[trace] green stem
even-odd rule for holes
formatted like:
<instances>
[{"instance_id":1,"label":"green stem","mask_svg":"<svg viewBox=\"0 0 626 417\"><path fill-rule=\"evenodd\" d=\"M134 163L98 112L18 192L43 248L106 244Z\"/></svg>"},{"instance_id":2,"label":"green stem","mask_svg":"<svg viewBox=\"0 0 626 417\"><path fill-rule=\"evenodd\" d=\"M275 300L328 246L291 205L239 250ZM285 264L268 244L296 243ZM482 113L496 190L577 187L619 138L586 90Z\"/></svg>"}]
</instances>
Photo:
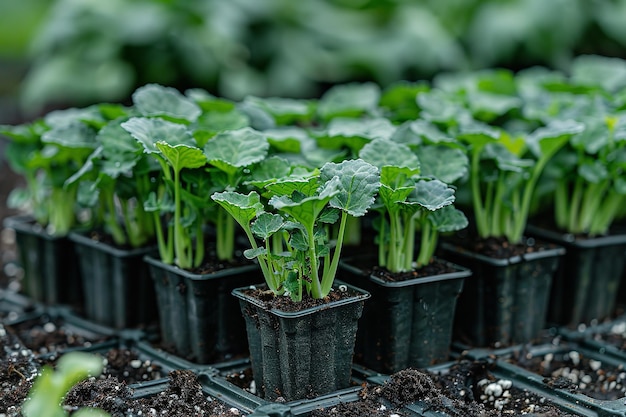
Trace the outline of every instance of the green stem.
<instances>
[{"instance_id":1,"label":"green stem","mask_svg":"<svg viewBox=\"0 0 626 417\"><path fill-rule=\"evenodd\" d=\"M175 169L174 172L174 195L175 201L174 224L174 247L176 263L181 269L187 269L191 267L191 261L188 256L187 251L187 243L185 240L184 230L181 223L182 219L181 210L182 212L180 175L180 171Z\"/></svg>"},{"instance_id":2,"label":"green stem","mask_svg":"<svg viewBox=\"0 0 626 417\"><path fill-rule=\"evenodd\" d=\"M196 242L194 260L193 264L196 268L201 266L204 259L205 253L205 245L204 238L203 223L200 221L196 221Z\"/></svg>"},{"instance_id":3,"label":"green stem","mask_svg":"<svg viewBox=\"0 0 626 417\"><path fill-rule=\"evenodd\" d=\"M570 214L568 224L568 231L572 233L579 233L579 212L582 201L583 180L579 177L577 177L575 183L574 189L570 203Z\"/></svg>"},{"instance_id":4,"label":"green stem","mask_svg":"<svg viewBox=\"0 0 626 417\"><path fill-rule=\"evenodd\" d=\"M606 234L611 225L618 213L624 202L624 196L615 192L610 192L604 200L601 209L593 219L589 231L590 236L593 236L601 234Z\"/></svg>"},{"instance_id":5,"label":"green stem","mask_svg":"<svg viewBox=\"0 0 626 417\"><path fill-rule=\"evenodd\" d=\"M502 227L502 221L503 223L502 214L502 210L504 198L504 194L506 190L504 178L504 175L500 175L497 182L496 192L495 192L491 223L491 236L501 236L503 232Z\"/></svg>"},{"instance_id":6,"label":"green stem","mask_svg":"<svg viewBox=\"0 0 626 417\"><path fill-rule=\"evenodd\" d=\"M602 217L601 214L603 210L601 206L604 205L604 194L609 185L608 181L603 181L600 183L589 183L584 193L582 201L583 202L580 213L580 227L582 232L589 232L593 219L596 215Z\"/></svg>"},{"instance_id":7,"label":"green stem","mask_svg":"<svg viewBox=\"0 0 626 417\"><path fill-rule=\"evenodd\" d=\"M568 211L568 183L565 181L558 181L556 185L554 199L555 216L555 220L556 224L559 229L565 229L567 228L569 212Z\"/></svg>"},{"instance_id":8,"label":"green stem","mask_svg":"<svg viewBox=\"0 0 626 417\"><path fill-rule=\"evenodd\" d=\"M437 243L438 237L438 232L432 226L429 221L425 221L422 229L420 250L419 255L417 261L417 269L418 269L430 263L434 254Z\"/></svg>"},{"instance_id":9,"label":"green stem","mask_svg":"<svg viewBox=\"0 0 626 417\"><path fill-rule=\"evenodd\" d=\"M388 249L387 235L386 226L386 221L384 214L381 214L380 219L380 228L378 238L379 236L378 249L378 263L380 267L387 267L387 260L385 254Z\"/></svg>"},{"instance_id":10,"label":"green stem","mask_svg":"<svg viewBox=\"0 0 626 417\"><path fill-rule=\"evenodd\" d=\"M484 209L482 199L483 197L481 193L479 172L480 168L480 154L482 147L473 150L471 157L471 167L470 182L472 194L472 200L477 229L479 236L485 238L489 235L487 214Z\"/></svg>"},{"instance_id":11,"label":"green stem","mask_svg":"<svg viewBox=\"0 0 626 417\"><path fill-rule=\"evenodd\" d=\"M113 190L108 189L101 191L104 197L107 207L104 219L106 225L115 243L120 246L126 244L127 242L126 236L123 229L118 223Z\"/></svg>"},{"instance_id":12,"label":"green stem","mask_svg":"<svg viewBox=\"0 0 626 417\"><path fill-rule=\"evenodd\" d=\"M224 209L218 206L217 213L216 231L217 237L217 255L219 260L232 260L234 255L234 245L235 223L234 218Z\"/></svg>"},{"instance_id":13,"label":"green stem","mask_svg":"<svg viewBox=\"0 0 626 417\"><path fill-rule=\"evenodd\" d=\"M305 226L307 237L309 248L308 248L310 268L310 277L312 287L311 292L312 297L316 299L320 299L324 297L323 292L319 278L318 273L318 261L317 257L316 244L314 234L314 224Z\"/></svg>"},{"instance_id":14,"label":"green stem","mask_svg":"<svg viewBox=\"0 0 626 417\"><path fill-rule=\"evenodd\" d=\"M402 235L401 251L402 255L402 265L399 271L394 272L399 272L408 271L412 269L412 265L414 254L414 246L416 230L416 217L420 217L420 225L422 218L422 213L418 212L417 214L409 213L404 216L404 229Z\"/></svg>"},{"instance_id":15,"label":"green stem","mask_svg":"<svg viewBox=\"0 0 626 417\"><path fill-rule=\"evenodd\" d=\"M512 243L516 243L520 242L524 231L526 227L527 219L529 215L530 208L532 197L534 193L537 182L545 166L555 151L551 152L553 153L543 155L536 163L533 169L531 176L524 186L521 205L519 209L514 211L513 216L514 227L510 238Z\"/></svg>"},{"instance_id":16,"label":"green stem","mask_svg":"<svg viewBox=\"0 0 626 417\"><path fill-rule=\"evenodd\" d=\"M336 273L342 249L348 215L346 211L342 211L339 232L337 237L337 241L335 249L333 252L331 265L326 274L323 275L322 280L322 298L326 296L330 291L335 278Z\"/></svg>"}]
</instances>

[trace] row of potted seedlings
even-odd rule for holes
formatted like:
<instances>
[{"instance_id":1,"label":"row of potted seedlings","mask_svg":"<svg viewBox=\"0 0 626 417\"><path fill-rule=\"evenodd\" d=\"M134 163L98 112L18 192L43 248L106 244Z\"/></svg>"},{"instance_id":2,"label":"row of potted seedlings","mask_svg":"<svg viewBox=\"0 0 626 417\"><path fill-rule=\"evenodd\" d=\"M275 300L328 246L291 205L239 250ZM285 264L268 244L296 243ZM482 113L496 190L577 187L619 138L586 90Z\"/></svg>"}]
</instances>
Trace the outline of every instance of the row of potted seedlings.
<instances>
[{"instance_id":1,"label":"row of potted seedlings","mask_svg":"<svg viewBox=\"0 0 626 417\"><path fill-rule=\"evenodd\" d=\"M410 367L422 368L447 360L452 337L468 346L505 346L534 341L548 322L569 327L611 317L615 310L626 245L624 235L611 233L613 222L623 214L626 124L622 112L625 62L585 56L577 61L571 76L538 68L515 74L502 70L440 76L431 83L398 83L382 91L372 83L335 86L317 101L250 97L236 104L199 90L179 91L152 84L136 90L131 107L107 104L57 111L26 125L3 127L2 132L12 140L6 154L12 167L26 178L27 190L12 194L13 203L30 203L32 219L10 219L6 225L15 229L24 269L23 291L40 302L75 304L89 319L119 328L150 324L157 305L162 346L200 365L250 354L253 375L262 398L294 400L329 393L349 386L353 347L358 362L378 372L391 373ZM231 292L241 300L241 314ZM78 264L81 271L64 271ZM528 218L538 220L527 228Z\"/></svg>"}]
</instances>

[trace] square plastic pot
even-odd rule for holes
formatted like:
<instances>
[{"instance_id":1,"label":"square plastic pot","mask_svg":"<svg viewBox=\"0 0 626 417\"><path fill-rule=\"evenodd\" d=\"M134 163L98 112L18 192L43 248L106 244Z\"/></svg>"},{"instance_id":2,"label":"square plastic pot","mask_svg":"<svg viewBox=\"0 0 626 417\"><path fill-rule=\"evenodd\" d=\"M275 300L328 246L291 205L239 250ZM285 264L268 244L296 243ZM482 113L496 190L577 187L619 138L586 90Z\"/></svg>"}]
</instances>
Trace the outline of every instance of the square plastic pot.
<instances>
[{"instance_id":1,"label":"square plastic pot","mask_svg":"<svg viewBox=\"0 0 626 417\"><path fill-rule=\"evenodd\" d=\"M459 299L455 319L454 338L472 346L504 346L521 343L527 343L538 337L546 322L549 293L554 273L565 250L559 247L530 253L505 259L492 258L466 250L450 243L445 242L441 245L445 258L468 268L473 272L472 277L466 280L464 289Z\"/></svg>"},{"instance_id":2,"label":"square plastic pot","mask_svg":"<svg viewBox=\"0 0 626 417\"><path fill-rule=\"evenodd\" d=\"M270 401L281 397L289 401L317 396L348 387L350 383L351 368L358 322L362 312L364 303L370 294L351 285L346 285L347 290L354 292L354 296L296 312L285 312L273 309L268 310L262 302L246 294L248 287L235 289L232 294L239 299L241 310L245 319L253 373L257 389L261 397Z\"/></svg>"},{"instance_id":3,"label":"square plastic pot","mask_svg":"<svg viewBox=\"0 0 626 417\"><path fill-rule=\"evenodd\" d=\"M29 216L13 216L5 219L3 226L15 230L16 242L19 254L19 261L24 271L24 276L21 283L23 293L37 301L51 305L58 304L69 304L75 306L82 306L82 292L77 259L74 249L74 244L66 237L51 236Z\"/></svg>"},{"instance_id":4,"label":"square plastic pot","mask_svg":"<svg viewBox=\"0 0 626 417\"><path fill-rule=\"evenodd\" d=\"M230 357L249 354L246 339L245 324L236 301L230 294L233 289L245 285L249 285L259 280L260 270L258 266L253 264L240 267L226 269L212 274L194 274L174 266L165 264L159 260L150 256L145 256L144 261L148 264L156 295L162 342L163 347L173 348L177 355L196 363L203 364L220 361Z\"/></svg>"},{"instance_id":5,"label":"square plastic pot","mask_svg":"<svg viewBox=\"0 0 626 417\"><path fill-rule=\"evenodd\" d=\"M371 293L371 298L365 305L362 318L363 325L358 328L355 350L355 359L367 367L382 373L392 373L409 367L423 368L449 360L453 324L457 300L462 290L465 279L472 275L470 270L454 264L446 263L456 271L440 275L423 277L397 282L387 282L375 276L369 275L349 259L340 265L345 272L341 277L347 282Z\"/></svg>"},{"instance_id":6,"label":"square plastic pot","mask_svg":"<svg viewBox=\"0 0 626 417\"><path fill-rule=\"evenodd\" d=\"M152 247L124 250L92 239L82 234L70 232L69 239L74 242L80 265L84 298L84 315L89 319L101 324L121 329L156 322L158 316L154 286L150 278L148 266L143 260L144 255L154 252L156 248Z\"/></svg>"},{"instance_id":7,"label":"square plastic pot","mask_svg":"<svg viewBox=\"0 0 626 417\"><path fill-rule=\"evenodd\" d=\"M565 248L566 252L560 267L555 275L550 295L550 306L548 316L549 321L558 325L567 325L575 328L579 323L588 323L595 319L601 320L607 318L614 313L620 284L626 262L626 233L595 238L583 239L576 239L572 234L564 234L541 228L530 226L526 229L528 234L549 242L553 242Z\"/></svg>"}]
</instances>

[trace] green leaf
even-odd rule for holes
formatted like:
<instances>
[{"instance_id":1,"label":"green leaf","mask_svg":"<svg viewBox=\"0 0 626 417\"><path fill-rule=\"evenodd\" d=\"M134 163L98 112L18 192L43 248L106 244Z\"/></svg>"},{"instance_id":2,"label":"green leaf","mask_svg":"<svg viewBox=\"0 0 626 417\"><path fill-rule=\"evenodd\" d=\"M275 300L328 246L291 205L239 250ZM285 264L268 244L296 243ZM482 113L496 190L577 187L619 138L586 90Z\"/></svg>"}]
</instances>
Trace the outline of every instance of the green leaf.
<instances>
[{"instance_id":1,"label":"green leaf","mask_svg":"<svg viewBox=\"0 0 626 417\"><path fill-rule=\"evenodd\" d=\"M264 208L260 201L260 197L257 192L252 191L247 195L235 192L227 191L224 192L214 193L211 197L214 201L224 208L238 223L244 227L248 227L250 221L259 215L264 212Z\"/></svg>"},{"instance_id":2,"label":"green leaf","mask_svg":"<svg viewBox=\"0 0 626 417\"><path fill-rule=\"evenodd\" d=\"M54 128L44 133L41 138L42 142L48 144L53 144L69 148L75 148L92 149L96 148L96 131L92 128L80 122L73 123Z\"/></svg>"},{"instance_id":3,"label":"green leaf","mask_svg":"<svg viewBox=\"0 0 626 417\"><path fill-rule=\"evenodd\" d=\"M409 130L422 139L428 142L432 143L449 142L455 141L446 134L440 130L434 125L424 120L417 120L408 123ZM393 140L398 140L395 135Z\"/></svg>"},{"instance_id":4,"label":"green leaf","mask_svg":"<svg viewBox=\"0 0 626 417\"><path fill-rule=\"evenodd\" d=\"M609 173L605 165L601 161L595 160L588 160L579 165L578 170L578 174L586 180L591 183L598 183L605 179L608 179Z\"/></svg>"},{"instance_id":5,"label":"green leaf","mask_svg":"<svg viewBox=\"0 0 626 417\"><path fill-rule=\"evenodd\" d=\"M500 171L518 172L519 173L523 172L534 165L535 161L531 159L525 159L519 158L512 153L504 146L500 143L490 143L485 146L482 156L482 160L493 159L496 163L496 165Z\"/></svg>"},{"instance_id":6,"label":"green leaf","mask_svg":"<svg viewBox=\"0 0 626 417\"><path fill-rule=\"evenodd\" d=\"M595 86L600 86L608 92L613 93L618 91L626 87L626 63L622 59L592 55L583 55L576 58L572 65L572 82L576 84Z\"/></svg>"},{"instance_id":7,"label":"green leaf","mask_svg":"<svg viewBox=\"0 0 626 417\"><path fill-rule=\"evenodd\" d=\"M201 147L203 144L217 133L222 131L242 129L249 126L249 120L247 116L238 110L233 110L229 112L217 112L215 111L202 114L193 126L194 136Z\"/></svg>"},{"instance_id":8,"label":"green leaf","mask_svg":"<svg viewBox=\"0 0 626 417\"><path fill-rule=\"evenodd\" d=\"M245 167L260 161L264 159L267 154L269 144L265 136L261 133L247 127L242 129L219 133L205 144L204 152L210 163L221 170L232 175L236 172L238 168Z\"/></svg>"},{"instance_id":9,"label":"green leaf","mask_svg":"<svg viewBox=\"0 0 626 417\"><path fill-rule=\"evenodd\" d=\"M98 124L106 122L97 106L90 106L85 108L71 108L60 110L51 111L44 117L45 123L51 128L61 128L69 126L67 125L80 124L90 125L92 123Z\"/></svg>"},{"instance_id":10,"label":"green leaf","mask_svg":"<svg viewBox=\"0 0 626 417\"><path fill-rule=\"evenodd\" d=\"M457 138L471 145L475 149L481 149L487 144L499 140L501 133L499 130L488 125L478 122L468 122L470 123L465 123L460 126Z\"/></svg>"},{"instance_id":11,"label":"green leaf","mask_svg":"<svg viewBox=\"0 0 626 417\"><path fill-rule=\"evenodd\" d=\"M378 106L388 110L391 114L393 119L397 121L412 120L419 118L419 109L416 102L416 98L417 94L428 91L430 88L426 82L411 83L404 81L400 81L391 85L384 90Z\"/></svg>"},{"instance_id":12,"label":"green leaf","mask_svg":"<svg viewBox=\"0 0 626 417\"><path fill-rule=\"evenodd\" d=\"M243 101L251 103L263 109L274 117L278 125L292 124L298 122L309 122L315 111L314 101L308 100L302 100L276 97L264 98L249 96Z\"/></svg>"},{"instance_id":13,"label":"green leaf","mask_svg":"<svg viewBox=\"0 0 626 417\"><path fill-rule=\"evenodd\" d=\"M444 146L438 146L433 145L416 148L416 153L421 164L421 175L436 178L446 183L452 183L466 175L468 171L469 161L467 155L461 149Z\"/></svg>"},{"instance_id":14,"label":"green leaf","mask_svg":"<svg viewBox=\"0 0 626 417\"><path fill-rule=\"evenodd\" d=\"M195 146L195 141L188 130L186 126L161 119L155 118L152 119L140 117L135 117L121 124L121 127L127 131L137 140L143 145L144 153L160 153L156 146L156 142L165 142L174 145L182 144L190 146Z\"/></svg>"},{"instance_id":15,"label":"green leaf","mask_svg":"<svg viewBox=\"0 0 626 417\"><path fill-rule=\"evenodd\" d=\"M278 128L265 130L263 132L266 136L271 146L280 152L295 153L299 153L308 146L315 146L315 142L304 129L296 127L286 127L282 128Z\"/></svg>"},{"instance_id":16,"label":"green leaf","mask_svg":"<svg viewBox=\"0 0 626 417\"><path fill-rule=\"evenodd\" d=\"M257 220L252 223L251 228L252 232L261 239L266 240L271 236L283 228L284 220L280 215L276 214L266 213L262 213L258 216Z\"/></svg>"},{"instance_id":17,"label":"green leaf","mask_svg":"<svg viewBox=\"0 0 626 417\"><path fill-rule=\"evenodd\" d=\"M373 204L380 185L380 176L378 168L360 159L355 160L347 160L340 163L327 163L321 168L320 177L322 181L330 181L335 177L339 178L340 182L340 191L330 202L330 206L343 210L356 217L365 215L367 211Z\"/></svg>"},{"instance_id":18,"label":"green leaf","mask_svg":"<svg viewBox=\"0 0 626 417\"><path fill-rule=\"evenodd\" d=\"M184 168L188 168L190 169L202 167L207 163L207 159L202 150L196 147L183 144L171 145L163 141L157 141L155 147L159 150L175 171L179 171Z\"/></svg>"},{"instance_id":19,"label":"green leaf","mask_svg":"<svg viewBox=\"0 0 626 417\"><path fill-rule=\"evenodd\" d=\"M138 160L142 151L142 147L134 137L126 130L121 125L121 120L115 120L110 122L101 129L96 136L96 141L103 147L103 154L105 158L116 159L121 157L127 160L134 159Z\"/></svg>"},{"instance_id":20,"label":"green leaf","mask_svg":"<svg viewBox=\"0 0 626 417\"><path fill-rule=\"evenodd\" d=\"M419 170L420 166L420 161L408 146L388 140L382 139L377 139L365 145L359 153L359 157L365 161L379 168L386 166L400 166L412 168Z\"/></svg>"},{"instance_id":21,"label":"green leaf","mask_svg":"<svg viewBox=\"0 0 626 417\"><path fill-rule=\"evenodd\" d=\"M186 120L192 122L197 120L201 113L200 107L195 103L181 94L178 90L169 87L165 87L155 84L148 84L139 88L134 92L132 97L134 105L143 116L163 116L178 120Z\"/></svg>"},{"instance_id":22,"label":"green leaf","mask_svg":"<svg viewBox=\"0 0 626 417\"><path fill-rule=\"evenodd\" d=\"M384 184L394 189L396 188L408 186L412 188L415 182L415 177L420 174L420 170L406 167L392 166L383 166L381 169L381 184Z\"/></svg>"},{"instance_id":23,"label":"green leaf","mask_svg":"<svg viewBox=\"0 0 626 417\"><path fill-rule=\"evenodd\" d=\"M472 112L476 118L489 122L499 117L504 115L511 110L520 108L523 102L517 97L510 96L485 92L469 92L468 97L469 105Z\"/></svg>"},{"instance_id":24,"label":"green leaf","mask_svg":"<svg viewBox=\"0 0 626 417\"><path fill-rule=\"evenodd\" d=\"M609 128L607 124L604 120L604 118L592 118L584 121L585 128L582 132L573 136L570 141L573 146L578 149L583 149L590 154L595 155L609 143Z\"/></svg>"},{"instance_id":25,"label":"green leaf","mask_svg":"<svg viewBox=\"0 0 626 417\"><path fill-rule=\"evenodd\" d=\"M375 83L364 83L362 84L351 84L337 85L328 90L321 98L318 103L318 113L323 119L328 120L337 117L357 117L365 113L371 112L377 107L381 93L380 89Z\"/></svg>"},{"instance_id":26,"label":"green leaf","mask_svg":"<svg viewBox=\"0 0 626 417\"><path fill-rule=\"evenodd\" d=\"M243 250L245 251L243 253L246 258L247 259L251 260L263 255L264 255L268 252L267 251L265 247L260 247L256 248Z\"/></svg>"},{"instance_id":27,"label":"green leaf","mask_svg":"<svg viewBox=\"0 0 626 417\"><path fill-rule=\"evenodd\" d=\"M262 189L268 184L275 181L279 178L287 177L291 171L291 164L286 159L274 155L263 160L254 166L254 169L251 170L250 179L244 183L246 184L250 184Z\"/></svg>"},{"instance_id":28,"label":"green leaf","mask_svg":"<svg viewBox=\"0 0 626 417\"><path fill-rule=\"evenodd\" d=\"M102 371L103 365L101 357L93 354L82 352L71 352L61 356L57 362L55 371L51 366L44 366L41 374L36 378L30 391L28 398L22 406L22 412L25 417L38 417L42 416L59 417L65 417L66 413L61 404L63 399L74 385L90 376L98 377Z\"/></svg>"},{"instance_id":29,"label":"green leaf","mask_svg":"<svg viewBox=\"0 0 626 417\"><path fill-rule=\"evenodd\" d=\"M466 228L468 225L468 220L464 213L450 205L448 205L431 213L428 217L428 219L434 228L439 232L443 233L457 231Z\"/></svg>"},{"instance_id":30,"label":"green leaf","mask_svg":"<svg viewBox=\"0 0 626 417\"><path fill-rule=\"evenodd\" d=\"M31 123L18 125L0 125L0 134L4 135L11 139L12 142L22 144L30 144L35 145L41 143L41 135L49 128L40 120Z\"/></svg>"},{"instance_id":31,"label":"green leaf","mask_svg":"<svg viewBox=\"0 0 626 417\"><path fill-rule=\"evenodd\" d=\"M308 228L313 226L320 213L333 197L340 193L340 182L339 178L333 178L324 184L316 195L300 197L296 196L296 192L292 195L296 198L292 198L286 195L276 195L272 196L268 203L276 209L282 211L289 215L296 221Z\"/></svg>"},{"instance_id":32,"label":"green leaf","mask_svg":"<svg viewBox=\"0 0 626 417\"><path fill-rule=\"evenodd\" d=\"M99 191L98 186L96 181L92 181L82 180L78 185L76 200L78 204L82 207L95 207L98 203L99 195Z\"/></svg>"},{"instance_id":33,"label":"green leaf","mask_svg":"<svg viewBox=\"0 0 626 417\"><path fill-rule=\"evenodd\" d=\"M356 137L372 140L377 139L390 139L395 131L395 128L388 119L382 118L352 119L337 118L331 121L328 126L328 134L331 138L338 136L349 138Z\"/></svg>"},{"instance_id":34,"label":"green leaf","mask_svg":"<svg viewBox=\"0 0 626 417\"><path fill-rule=\"evenodd\" d=\"M308 173L307 175L292 177L292 176L281 178L269 184L267 184L265 188L274 194L279 195L291 196L294 192L298 192L304 196L314 196L320 186L319 177L314 173Z\"/></svg>"},{"instance_id":35,"label":"green leaf","mask_svg":"<svg viewBox=\"0 0 626 417\"><path fill-rule=\"evenodd\" d=\"M409 202L414 202L431 211L434 211L451 204L455 201L455 190L439 180L419 180L415 186L415 191L409 198Z\"/></svg>"},{"instance_id":36,"label":"green leaf","mask_svg":"<svg viewBox=\"0 0 626 417\"><path fill-rule=\"evenodd\" d=\"M421 115L423 119L431 122L449 125L456 125L464 121L471 119L471 113L463 105L455 95L438 90L431 90L430 92L420 93L417 97L418 106L422 109Z\"/></svg>"},{"instance_id":37,"label":"green leaf","mask_svg":"<svg viewBox=\"0 0 626 417\"><path fill-rule=\"evenodd\" d=\"M527 139L527 143L530 150L538 157L544 154L550 155L562 147L569 139L572 135L583 132L585 126L581 123L571 120L554 120L544 127L539 128L529 135Z\"/></svg>"}]
</instances>

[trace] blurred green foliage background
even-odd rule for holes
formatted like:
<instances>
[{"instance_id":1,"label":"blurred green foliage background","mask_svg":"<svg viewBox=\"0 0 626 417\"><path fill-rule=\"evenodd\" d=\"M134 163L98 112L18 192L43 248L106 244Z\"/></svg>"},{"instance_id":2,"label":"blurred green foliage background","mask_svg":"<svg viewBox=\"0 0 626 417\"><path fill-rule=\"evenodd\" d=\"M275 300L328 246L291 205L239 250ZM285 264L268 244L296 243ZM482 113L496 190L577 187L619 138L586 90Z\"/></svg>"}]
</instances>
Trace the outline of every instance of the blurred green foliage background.
<instances>
[{"instance_id":1,"label":"blurred green foliage background","mask_svg":"<svg viewBox=\"0 0 626 417\"><path fill-rule=\"evenodd\" d=\"M30 116L55 106L84 105L104 101L125 101L136 87L151 81L180 88L201 87L217 95L239 100L246 95L298 97L317 97L333 83L372 80L384 86L399 79L429 79L439 72L500 66L515 69L539 64L566 71L574 56L587 53L626 57L626 0L208 0L4 0L0 6L0 96L19 100L21 111Z\"/></svg>"}]
</instances>

